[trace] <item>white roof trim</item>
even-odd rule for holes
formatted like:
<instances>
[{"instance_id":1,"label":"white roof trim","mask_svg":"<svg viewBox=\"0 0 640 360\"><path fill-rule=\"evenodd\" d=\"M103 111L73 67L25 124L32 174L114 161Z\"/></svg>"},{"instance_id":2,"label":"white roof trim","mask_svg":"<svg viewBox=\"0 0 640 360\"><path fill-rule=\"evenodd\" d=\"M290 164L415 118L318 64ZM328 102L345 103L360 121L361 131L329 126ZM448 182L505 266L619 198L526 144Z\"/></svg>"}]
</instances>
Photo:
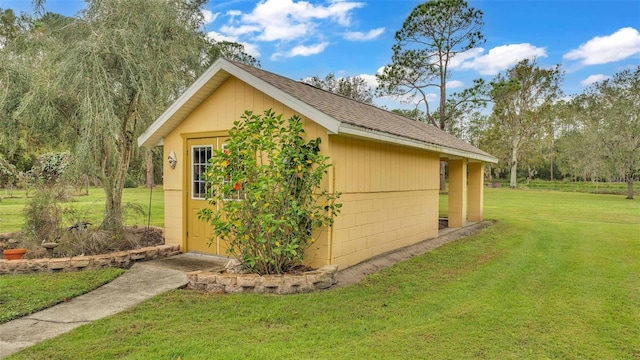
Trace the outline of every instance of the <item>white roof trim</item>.
<instances>
[{"instance_id":1,"label":"white roof trim","mask_svg":"<svg viewBox=\"0 0 640 360\"><path fill-rule=\"evenodd\" d=\"M377 140L379 141L416 148L427 150L443 154L461 157L491 163L497 163L498 159L491 156L486 156L466 151L420 141L386 133L359 127L348 124L342 123L339 130L338 134L343 134L358 137Z\"/></svg>"},{"instance_id":2,"label":"white roof trim","mask_svg":"<svg viewBox=\"0 0 640 360\"><path fill-rule=\"evenodd\" d=\"M145 131L145 132L138 137L138 146L152 146L155 144L146 144L147 141L160 130L163 126L179 109L183 107L194 94L198 91L217 73L222 69L222 62L216 61L170 106L166 109L164 113L157 118Z\"/></svg>"},{"instance_id":3,"label":"white roof trim","mask_svg":"<svg viewBox=\"0 0 640 360\"><path fill-rule=\"evenodd\" d=\"M270 84L258 78L229 62L221 58L213 63L183 94L138 137L138 146L150 146L157 145L159 140L148 144L166 124L179 110L217 74L222 71L234 76L266 94L296 111L327 129L329 133L337 133L340 126L340 122L332 117L286 93Z\"/></svg>"}]
</instances>

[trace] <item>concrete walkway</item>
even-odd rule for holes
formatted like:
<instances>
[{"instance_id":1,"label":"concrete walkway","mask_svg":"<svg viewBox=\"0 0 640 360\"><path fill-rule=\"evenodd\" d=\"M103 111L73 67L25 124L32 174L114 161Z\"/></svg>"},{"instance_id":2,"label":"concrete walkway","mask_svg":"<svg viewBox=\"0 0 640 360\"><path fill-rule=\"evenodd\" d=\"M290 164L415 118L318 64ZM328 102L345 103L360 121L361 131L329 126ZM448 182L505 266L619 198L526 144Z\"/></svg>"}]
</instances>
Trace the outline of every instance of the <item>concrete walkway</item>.
<instances>
[{"instance_id":1,"label":"concrete walkway","mask_svg":"<svg viewBox=\"0 0 640 360\"><path fill-rule=\"evenodd\" d=\"M142 263L136 263L122 275L111 282L93 291L42 311L0 325L0 359L32 345L57 336L80 326L102 318L110 316L129 308L145 300L173 289L179 288L187 284L186 272L197 270L203 270L212 271L223 267L229 259L220 257L206 256L195 254L182 254L170 258L154 260Z\"/></svg>"}]
</instances>

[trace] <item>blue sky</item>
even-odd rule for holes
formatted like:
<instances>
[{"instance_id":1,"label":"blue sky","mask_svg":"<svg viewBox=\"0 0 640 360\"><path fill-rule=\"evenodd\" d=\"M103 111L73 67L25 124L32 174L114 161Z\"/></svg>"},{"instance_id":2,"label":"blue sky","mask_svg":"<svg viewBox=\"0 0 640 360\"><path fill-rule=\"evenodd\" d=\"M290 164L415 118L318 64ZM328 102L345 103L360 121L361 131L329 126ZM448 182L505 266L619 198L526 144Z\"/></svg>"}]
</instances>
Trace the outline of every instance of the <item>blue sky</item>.
<instances>
[{"instance_id":1,"label":"blue sky","mask_svg":"<svg viewBox=\"0 0 640 360\"><path fill-rule=\"evenodd\" d=\"M376 72L390 62L394 35L413 8L422 1L404 0L323 1L273 0L252 1L244 0L210 1L203 9L207 22L205 29L213 39L237 41L245 45L246 49L260 60L262 68L297 80L314 75L323 76L332 71L338 76L362 76L374 85ZM507 69L523 58L537 57L539 66L562 65L565 75L563 88L567 96L582 92L589 83L604 79L623 69L640 66L640 0L481 0L468 2L470 6L483 11L485 24L483 32L487 40L481 47L460 56L452 70L450 92L470 86L472 79L480 77L490 80L498 73ZM46 0L46 10L72 15L83 7L84 2L75 0ZM31 0L0 0L0 8L12 8L19 11L31 12ZM385 99L376 102L392 107Z\"/></svg>"}]
</instances>

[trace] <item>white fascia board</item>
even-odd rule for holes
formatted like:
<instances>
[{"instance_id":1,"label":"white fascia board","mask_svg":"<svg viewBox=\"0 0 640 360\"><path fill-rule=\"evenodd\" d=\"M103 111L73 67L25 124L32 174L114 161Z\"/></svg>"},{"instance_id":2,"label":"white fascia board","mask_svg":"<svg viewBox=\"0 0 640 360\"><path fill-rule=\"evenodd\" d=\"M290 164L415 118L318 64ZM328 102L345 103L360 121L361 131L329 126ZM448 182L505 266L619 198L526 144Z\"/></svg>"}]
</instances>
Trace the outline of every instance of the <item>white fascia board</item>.
<instances>
[{"instance_id":1,"label":"white fascia board","mask_svg":"<svg viewBox=\"0 0 640 360\"><path fill-rule=\"evenodd\" d=\"M221 59L217 61L202 74L176 101L145 130L145 132L138 137L138 146L154 146L151 144L146 144L163 126L174 114L188 102L191 97L195 94L217 73L221 70L226 61Z\"/></svg>"},{"instance_id":2,"label":"white fascia board","mask_svg":"<svg viewBox=\"0 0 640 360\"><path fill-rule=\"evenodd\" d=\"M336 134L341 126L341 122L330 116L322 112L310 105L292 96L270 84L227 62L228 66L224 70L267 95L271 97L303 115L313 121L326 128L329 134Z\"/></svg>"},{"instance_id":3,"label":"white fascia board","mask_svg":"<svg viewBox=\"0 0 640 360\"><path fill-rule=\"evenodd\" d=\"M349 124L342 123L337 134L343 134L358 137L370 139L406 146L432 151L437 153L451 155L469 159L477 160L490 163L497 163L498 159L491 156L486 156L466 151L435 144L427 143L390 134L354 126Z\"/></svg>"}]
</instances>

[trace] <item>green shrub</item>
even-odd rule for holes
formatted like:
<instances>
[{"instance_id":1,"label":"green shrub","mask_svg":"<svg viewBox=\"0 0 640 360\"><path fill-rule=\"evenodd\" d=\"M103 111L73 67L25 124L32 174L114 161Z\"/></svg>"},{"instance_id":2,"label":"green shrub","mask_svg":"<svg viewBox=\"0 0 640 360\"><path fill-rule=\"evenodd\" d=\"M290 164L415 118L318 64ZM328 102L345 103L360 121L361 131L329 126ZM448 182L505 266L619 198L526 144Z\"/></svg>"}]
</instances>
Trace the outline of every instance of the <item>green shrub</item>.
<instances>
[{"instance_id":1,"label":"green shrub","mask_svg":"<svg viewBox=\"0 0 640 360\"><path fill-rule=\"evenodd\" d=\"M199 213L199 218L211 224L215 235L229 243L229 253L238 257L246 268L258 274L281 274L303 263L304 252L314 241L314 229L331 225L341 206L335 203L340 194L331 194L319 187L328 167L327 158L319 153L320 137L306 142L302 121L297 115L287 120L267 109L262 116L247 111L229 132L229 139L224 150L215 150L205 177L208 184L208 197L211 203L221 205L221 212L203 208Z\"/></svg>"},{"instance_id":2,"label":"green shrub","mask_svg":"<svg viewBox=\"0 0 640 360\"><path fill-rule=\"evenodd\" d=\"M137 188L138 186L138 185L134 179L128 176L127 176L124 183L124 188Z\"/></svg>"},{"instance_id":3,"label":"green shrub","mask_svg":"<svg viewBox=\"0 0 640 360\"><path fill-rule=\"evenodd\" d=\"M38 188L34 195L28 202L24 209L25 220L25 224L22 235L26 240L37 242L50 242L55 241L59 238L63 212L56 197L56 193L47 188Z\"/></svg>"}]
</instances>

